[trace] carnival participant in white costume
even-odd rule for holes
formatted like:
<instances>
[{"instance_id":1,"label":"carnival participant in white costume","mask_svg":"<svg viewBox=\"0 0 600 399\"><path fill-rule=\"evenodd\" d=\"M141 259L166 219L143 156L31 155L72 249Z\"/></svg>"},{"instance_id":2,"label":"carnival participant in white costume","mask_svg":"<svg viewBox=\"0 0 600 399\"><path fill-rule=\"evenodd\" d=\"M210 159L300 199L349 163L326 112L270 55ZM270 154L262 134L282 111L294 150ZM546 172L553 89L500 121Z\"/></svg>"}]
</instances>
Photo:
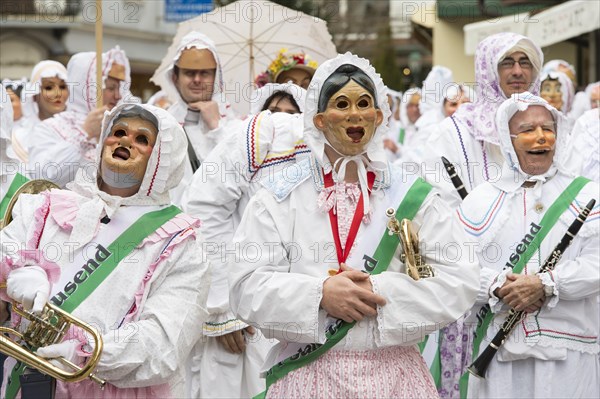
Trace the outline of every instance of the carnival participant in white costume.
<instances>
[{"instance_id":1,"label":"carnival participant in white costume","mask_svg":"<svg viewBox=\"0 0 600 399\"><path fill-rule=\"evenodd\" d=\"M4 87L0 85L0 229L4 228L3 221L7 208L14 194L28 179L24 170L22 162L17 158L11 148L12 131L14 126L13 121L13 108L11 99ZM0 306L0 323L5 320L6 310L4 306Z\"/></svg>"},{"instance_id":2,"label":"carnival participant in white costume","mask_svg":"<svg viewBox=\"0 0 600 399\"><path fill-rule=\"evenodd\" d=\"M551 71L541 76L540 96L547 101L555 108L560 111L566 116L567 130L570 132L575 120L570 116L574 97L575 95L575 89L569 77L565 74L561 72Z\"/></svg>"},{"instance_id":3,"label":"carnival participant in white costume","mask_svg":"<svg viewBox=\"0 0 600 399\"><path fill-rule=\"evenodd\" d=\"M388 104L391 111L390 117L388 121L388 132L383 141L384 148L390 162L393 162L399 158L400 154L400 145L399 140L402 127L400 116L399 103L402 97L401 93L395 91L387 88L388 91L387 96Z\"/></svg>"},{"instance_id":4,"label":"carnival participant in white costume","mask_svg":"<svg viewBox=\"0 0 600 399\"><path fill-rule=\"evenodd\" d=\"M319 64L307 54L303 52L293 53L284 48L279 51L275 59L269 65L266 71L259 74L255 79L256 86L260 88L269 83L284 84L290 82L305 89L308 87L316 69Z\"/></svg>"},{"instance_id":5,"label":"carnival participant in white costume","mask_svg":"<svg viewBox=\"0 0 600 399\"><path fill-rule=\"evenodd\" d=\"M3 86L0 86L0 229L3 229L2 222L9 203L14 193L25 183L29 180L24 170L24 166L11 149L12 132L14 128L12 100Z\"/></svg>"},{"instance_id":6,"label":"carnival participant in white costume","mask_svg":"<svg viewBox=\"0 0 600 399\"><path fill-rule=\"evenodd\" d=\"M551 71L542 75L541 80L540 97L544 98L551 105L565 115L568 116L571 110L574 94L574 87L571 81L567 75L561 72Z\"/></svg>"},{"instance_id":7,"label":"carnival participant in white costume","mask_svg":"<svg viewBox=\"0 0 600 399\"><path fill-rule=\"evenodd\" d=\"M587 85L585 90L577 92L574 99L571 113L570 115L572 119L576 119L580 117L584 113L591 108L598 107L598 101L600 101L600 82L595 82Z\"/></svg>"},{"instance_id":8,"label":"carnival participant in white costume","mask_svg":"<svg viewBox=\"0 0 600 399\"><path fill-rule=\"evenodd\" d=\"M416 127L420 130L425 127L441 122L446 116L443 105L446 94L450 87L456 85L453 79L453 75L451 70L443 66L435 65L427 76L423 83L421 90L422 99L420 105L421 116L416 123Z\"/></svg>"},{"instance_id":9,"label":"carnival participant in white costume","mask_svg":"<svg viewBox=\"0 0 600 399\"><path fill-rule=\"evenodd\" d=\"M552 271L538 272L583 208L592 199L599 200L600 189L598 184L572 175L563 163L568 133L563 115L541 98L527 93L520 93L505 101L498 110L496 120L502 153L505 160L502 176L498 181L483 183L467 196L458 212L467 234L475 243L481 269L481 284L474 313L481 317L488 313L492 318L487 332L482 328L478 333L483 339L479 348L480 354L497 332L509 309L524 310L526 314L501 346L489 365L484 379L470 377L468 396L475 398L576 398L600 397L600 364L598 355L600 272L600 206L597 202L581 228Z\"/></svg>"},{"instance_id":10,"label":"carnival participant in white costume","mask_svg":"<svg viewBox=\"0 0 600 399\"><path fill-rule=\"evenodd\" d=\"M473 101L468 97L475 97L468 91L469 89L453 81L452 71L445 67L441 66L434 66L423 83L423 88L421 89L422 99L420 103L420 107L421 115L415 124L418 133L412 141L410 147L403 153L402 162L414 162L419 163L425 158L428 151L428 147L427 142L431 133L433 128L447 117L452 116L459 106L464 103Z\"/></svg>"},{"instance_id":11,"label":"carnival participant in white costume","mask_svg":"<svg viewBox=\"0 0 600 399\"><path fill-rule=\"evenodd\" d=\"M443 121L447 117L452 116L462 104L475 101L475 93L468 87L452 81L452 75L451 71L444 67L435 66L424 83L422 91L423 97L420 107L423 114L416 123L416 126L419 131L424 131L424 134L419 135L421 145L427 143L428 135L432 126Z\"/></svg>"},{"instance_id":12,"label":"carnival participant in white costume","mask_svg":"<svg viewBox=\"0 0 600 399\"><path fill-rule=\"evenodd\" d=\"M600 182L600 108L594 108L584 113L575 123L571 133L566 153L565 165L571 170L577 174L586 177L595 182Z\"/></svg>"},{"instance_id":13,"label":"carnival participant in white costume","mask_svg":"<svg viewBox=\"0 0 600 399\"><path fill-rule=\"evenodd\" d=\"M397 153L402 160L404 150L412 148L414 142L417 142L418 132L415 124L421 116L422 114L420 110L421 100L421 89L417 88L412 88L403 93L399 107L400 108L399 113L401 125L396 137L399 145L399 150ZM395 133L390 132L390 136Z\"/></svg>"},{"instance_id":14,"label":"carnival participant in white costume","mask_svg":"<svg viewBox=\"0 0 600 399\"><path fill-rule=\"evenodd\" d=\"M66 111L55 115L36 125L31 135L31 144L29 148L29 156L28 171L32 177L50 180L62 187L74 180L78 168L93 170L95 161L94 157L101 130L101 123L105 112L111 110L123 98L127 99L131 82L129 62L124 52L118 46L102 54L103 75L102 92L103 107L96 108L96 53L92 52L78 53L72 56L67 66L67 73L72 89Z\"/></svg>"},{"instance_id":15,"label":"carnival participant in white costume","mask_svg":"<svg viewBox=\"0 0 600 399\"><path fill-rule=\"evenodd\" d=\"M166 71L166 87L161 87L174 102L168 110L184 128L189 143L188 150L190 167L186 169L181 186L175 189L171 196L174 203L179 204L185 188L189 185L193 174L201 163L221 140L241 123L235 116L230 104L225 100L223 75L217 51L213 42L206 36L198 32L192 31L182 38L172 64Z\"/></svg>"},{"instance_id":16,"label":"carnival participant in white costume","mask_svg":"<svg viewBox=\"0 0 600 399\"><path fill-rule=\"evenodd\" d=\"M541 76L546 76L551 73L559 72L565 74L570 81L573 93L571 100L570 98L571 104L568 114L563 111L567 116L569 118L574 121L588 108L581 105L585 102L585 92L581 91L577 92L578 84L576 76L576 72L574 66L566 61L561 59L555 59L547 62L542 66ZM564 100L567 100L566 96Z\"/></svg>"},{"instance_id":17,"label":"carnival participant in white costume","mask_svg":"<svg viewBox=\"0 0 600 399\"><path fill-rule=\"evenodd\" d=\"M403 96L400 107L400 119L402 123L404 131L399 134L405 136L401 142L404 146L411 146L413 141L416 137L417 130L416 127L416 123L422 115L421 108L422 99L421 88L414 88L406 91Z\"/></svg>"},{"instance_id":18,"label":"carnival participant in white costume","mask_svg":"<svg viewBox=\"0 0 600 399\"><path fill-rule=\"evenodd\" d=\"M190 366L191 376L189 397L214 398L251 398L265 390L264 380L260 379L260 370L272 345L259 331L236 318L229 306L229 286L227 281L230 267L235 268L236 262L229 263L234 257L232 239L245 208L252 195L260 188L260 180L272 178L277 171L295 161L297 156L308 152L302 138L302 114L306 90L293 84L266 84L254 94L251 110L255 115L247 119L242 127L217 145L195 174L191 183L184 194L183 207L185 211L201 220L206 246L206 254L212 265L212 279L207 306L210 316L201 329L206 339L194 348Z\"/></svg>"},{"instance_id":19,"label":"carnival participant in white costume","mask_svg":"<svg viewBox=\"0 0 600 399\"><path fill-rule=\"evenodd\" d=\"M482 182L489 180L496 180L500 177L503 160L500 150L494 117L495 112L502 102L512 94L529 90L539 94L539 74L543 61L542 51L533 41L524 36L512 33L499 33L488 37L479 43L475 56L476 97L474 102L462 105L455 114L435 126L429 137L424 161L418 164L404 165L410 173L419 170L422 177L440 190L442 198L453 208L457 208L462 200L443 165L441 158L443 156L453 163L467 191L471 191ZM442 370L453 370L450 374L443 372L439 389L441 397L460 397L459 380L466 370L470 358L472 331L462 318L445 329L440 346L440 357Z\"/></svg>"},{"instance_id":20,"label":"carnival participant in white costume","mask_svg":"<svg viewBox=\"0 0 600 399\"><path fill-rule=\"evenodd\" d=\"M103 349L95 375L107 381L104 390L90 380L70 384L58 382L57 397L184 397L183 363L200 334L198 328L206 318L205 306L209 282L208 266L203 257L198 229L200 222L170 205L169 190L179 183L184 169L186 141L183 131L175 119L164 110L152 106L123 104L116 107L104 120L92 182L81 169L67 190L53 190L37 195L22 195L16 205L13 222L1 232L2 280L8 284L1 293L4 299L13 299L36 313L48 300L99 329L103 337ZM62 356L77 364L88 356L91 344L80 331L72 331L62 343L39 348L36 353L43 357ZM56 257L50 258L49 243L60 248ZM114 258L115 269L109 269L102 261ZM72 295L83 289L89 294L77 300ZM133 238L128 231L140 232ZM90 283L92 274L97 279Z\"/></svg>"},{"instance_id":21,"label":"carnival participant in white costume","mask_svg":"<svg viewBox=\"0 0 600 399\"><path fill-rule=\"evenodd\" d=\"M564 60L560 59L554 59L545 63L542 68L541 74L547 74L550 72L561 72L568 76L573 84L574 88L577 84L576 73L574 66Z\"/></svg>"},{"instance_id":22,"label":"carnival participant in white costume","mask_svg":"<svg viewBox=\"0 0 600 399\"><path fill-rule=\"evenodd\" d=\"M528 90L539 94L539 72L544 59L541 50L530 38L513 33L499 33L488 37L479 44L475 54L476 96L475 102L463 106L451 117L438 124L428 137L428 157L420 166L422 176L429 182L441 189L443 198L455 209L460 203L460 197L450 181L441 161L443 155L454 165L468 192L484 181L498 179L503 161L499 148L499 144L494 119L495 112L502 102L511 95Z\"/></svg>"},{"instance_id":23,"label":"carnival participant in white costume","mask_svg":"<svg viewBox=\"0 0 600 399\"><path fill-rule=\"evenodd\" d=\"M13 126L13 109L10 98L3 86L0 86L0 113L1 117L0 122L0 221L4 218L4 214L12 195L8 194L17 190L20 185L17 181L13 187L14 178L20 171L20 161L10 156L7 150L10 146ZM23 183L27 180L23 177L22 181Z\"/></svg>"},{"instance_id":24,"label":"carnival participant in white costume","mask_svg":"<svg viewBox=\"0 0 600 399\"><path fill-rule=\"evenodd\" d=\"M67 70L61 63L49 60L45 60L37 64L32 71L31 77L25 88L22 92L23 110L23 121L18 128L14 129L10 150L24 163L28 163L28 148L32 143L31 134L36 125L58 113L63 112L66 108L69 95L69 89L67 86Z\"/></svg>"},{"instance_id":25,"label":"carnival participant in white costume","mask_svg":"<svg viewBox=\"0 0 600 399\"><path fill-rule=\"evenodd\" d=\"M280 341L271 351L264 370L274 366L275 373L267 373L268 398L281 397L434 397L436 393L428 370L415 345L429 332L458 318L472 303L478 279L476 266L463 257L465 251L451 250L454 261L450 263L428 251L424 258L435 270L435 276L416 281L404 273L397 251L398 239L386 233L386 208L396 209L403 198L413 201L409 217L418 225L421 243L462 242L464 238L457 220L423 180L405 176L397 169L389 169L382 143L385 128L382 124L390 115L383 81L366 59L346 53L324 63L318 68L309 87L304 118L304 138L312 152L310 156L284 169L270 181L263 181L264 187L250 201L234 239L245 251L230 275L232 308L239 318L260 328L267 337ZM328 349L333 341L318 349L330 334L342 340L315 361L298 368L308 353ZM379 253L373 253L380 237L389 237L391 245ZM342 338L343 332L355 321L360 321ZM362 273L363 266L374 274ZM379 256L387 253L389 262ZM285 375L288 367L297 368ZM410 208L402 206L401 214Z\"/></svg>"},{"instance_id":26,"label":"carnival participant in white costume","mask_svg":"<svg viewBox=\"0 0 600 399\"><path fill-rule=\"evenodd\" d=\"M596 82L591 84L586 87L586 91L587 97L589 101L590 109L599 108L600 108L600 82Z\"/></svg>"},{"instance_id":27,"label":"carnival participant in white costume","mask_svg":"<svg viewBox=\"0 0 600 399\"><path fill-rule=\"evenodd\" d=\"M283 112L291 114L297 114L303 112L306 94L306 90L296 84L290 83L268 83L255 91L251 99L250 110L250 114L254 116L263 111L269 110L273 113Z\"/></svg>"}]
</instances>

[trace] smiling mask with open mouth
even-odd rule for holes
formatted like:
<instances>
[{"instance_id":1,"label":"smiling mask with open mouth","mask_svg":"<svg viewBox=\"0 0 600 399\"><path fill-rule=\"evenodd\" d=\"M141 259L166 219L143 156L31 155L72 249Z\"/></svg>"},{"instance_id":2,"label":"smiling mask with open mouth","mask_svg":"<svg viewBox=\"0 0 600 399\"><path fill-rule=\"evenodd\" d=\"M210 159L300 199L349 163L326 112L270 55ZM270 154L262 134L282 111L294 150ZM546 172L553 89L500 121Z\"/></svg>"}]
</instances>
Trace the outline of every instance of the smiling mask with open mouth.
<instances>
[{"instance_id":1,"label":"smiling mask with open mouth","mask_svg":"<svg viewBox=\"0 0 600 399\"><path fill-rule=\"evenodd\" d=\"M150 122L141 118L133 117L125 117L115 122L111 129L111 134L105 139L101 167L102 179L107 185L117 188L129 188L141 184L152 149L156 141L157 133L156 127Z\"/></svg>"}]
</instances>

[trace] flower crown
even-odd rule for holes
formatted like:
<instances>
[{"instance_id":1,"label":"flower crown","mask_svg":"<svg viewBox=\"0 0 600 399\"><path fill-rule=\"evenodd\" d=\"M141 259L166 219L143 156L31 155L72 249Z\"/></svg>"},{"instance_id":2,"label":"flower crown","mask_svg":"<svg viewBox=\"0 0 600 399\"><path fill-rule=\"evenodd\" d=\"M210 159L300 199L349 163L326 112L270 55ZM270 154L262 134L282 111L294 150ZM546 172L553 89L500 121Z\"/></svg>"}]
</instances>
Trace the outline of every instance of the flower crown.
<instances>
[{"instance_id":1,"label":"flower crown","mask_svg":"<svg viewBox=\"0 0 600 399\"><path fill-rule=\"evenodd\" d=\"M312 60L310 56L302 52L298 53L289 53L286 48L282 48L279 52L275 60L273 60L266 71L258 75L255 79L255 83L259 88L268 83L275 83L276 78L281 72L286 71L298 66L304 66L316 70L319 64L316 61Z\"/></svg>"}]
</instances>

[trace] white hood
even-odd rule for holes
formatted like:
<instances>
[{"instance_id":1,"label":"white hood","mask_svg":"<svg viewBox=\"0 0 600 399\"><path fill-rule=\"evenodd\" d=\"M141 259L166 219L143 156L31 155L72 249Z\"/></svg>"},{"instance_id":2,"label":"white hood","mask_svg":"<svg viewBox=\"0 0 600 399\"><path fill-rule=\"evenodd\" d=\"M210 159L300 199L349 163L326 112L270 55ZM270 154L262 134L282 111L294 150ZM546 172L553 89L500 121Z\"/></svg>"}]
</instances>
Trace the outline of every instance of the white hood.
<instances>
[{"instance_id":1,"label":"white hood","mask_svg":"<svg viewBox=\"0 0 600 399\"><path fill-rule=\"evenodd\" d=\"M67 72L69 83L70 95L67 104L67 110L86 115L96 107L96 52L82 52L72 56L67 66ZM131 83L131 72L128 58L123 50L116 46L116 47L102 54L102 64L103 68L102 81L102 87L105 88L105 82L113 63L124 65L126 79L120 83L120 93L123 98L127 98Z\"/></svg>"},{"instance_id":2,"label":"white hood","mask_svg":"<svg viewBox=\"0 0 600 399\"><path fill-rule=\"evenodd\" d=\"M183 51L190 48L195 48L199 50L206 49L212 53L217 65L213 91L212 99L218 103L226 102L223 90L224 85L221 64L213 41L205 35L199 32L193 31L184 36L177 48L176 54L171 63L164 72L166 79L165 87L161 87L167 94L169 99L173 102L179 102L185 104L185 102L179 93L173 81L173 67L179 59Z\"/></svg>"},{"instance_id":3,"label":"white hood","mask_svg":"<svg viewBox=\"0 0 600 399\"><path fill-rule=\"evenodd\" d=\"M77 242L89 242L94 235L103 212L110 218L119 207L124 205L135 206L158 206L170 204L169 190L177 186L180 182L185 169L185 161L187 154L187 142L184 131L177 121L166 111L160 108L148 105L120 104L105 114L102 126L102 132L96 152L96 165L94 169L88 168L79 169L75 180L67 185L70 190L86 198L81 204L70 236ZM101 155L104 142L110 131L114 119L121 110L139 106L152 113L159 122L159 132L144 175L141 186L137 194L129 197L112 196L100 190L98 186Z\"/></svg>"},{"instance_id":4,"label":"white hood","mask_svg":"<svg viewBox=\"0 0 600 399\"><path fill-rule=\"evenodd\" d=\"M446 94L453 82L453 75L451 70L443 66L435 65L432 69L423 82L421 93L422 97L420 106L420 110L422 114L432 111L443 112L443 104Z\"/></svg>"},{"instance_id":5,"label":"white hood","mask_svg":"<svg viewBox=\"0 0 600 399\"><path fill-rule=\"evenodd\" d=\"M169 190L177 186L182 178L184 170L184 161L187 154L187 142L183 130L177 121L167 111L157 107L148 105L120 104L108 113L106 113L102 124L102 133L96 151L96 167L90 179L80 170L75 181L70 187L74 191L86 196L84 193L90 193L96 195L107 196L107 194L100 191L98 187L97 180L100 169L100 161L103 148L102 144L108 136L114 119L122 110L132 107L141 107L151 112L159 120L159 133L151 155L148 161L147 168L138 193L131 197L123 198L120 203L128 205L162 205L170 203Z\"/></svg>"},{"instance_id":6,"label":"white hood","mask_svg":"<svg viewBox=\"0 0 600 399\"><path fill-rule=\"evenodd\" d=\"M339 169L336 173L332 173L334 182L339 183L344 180L345 166L348 162L355 162L358 168L358 176L364 202L364 214L367 215L371 211L369 201L367 177L367 171L373 171L381 178L389 169L386 152L383 146L383 139L387 136L389 128L388 123L391 113L387 97L387 89L380 76L367 60L347 52L323 63L316 71L308 88L304 117L304 140L314 156L323 168L324 172L328 173L334 169L325 154L325 144L331 145L325 137L324 133L315 127L313 119L318 112L319 97L324 83L341 65L350 64L362 70L372 81L374 85L377 104L383 115L383 121L376 129L372 138L366 146L364 153L356 156L342 156L335 162L341 162Z\"/></svg>"},{"instance_id":7,"label":"white hood","mask_svg":"<svg viewBox=\"0 0 600 399\"><path fill-rule=\"evenodd\" d=\"M40 94L43 78L48 78L57 77L61 79L66 83L68 82L68 76L66 67L58 62L50 60L40 61L33 69L30 80L26 85L21 94L24 105L23 106L23 117L27 118L31 118L35 120L39 120L39 110L37 102L34 100L34 96Z\"/></svg>"},{"instance_id":8,"label":"white hood","mask_svg":"<svg viewBox=\"0 0 600 399\"><path fill-rule=\"evenodd\" d=\"M542 98L534 95L528 92L518 94L514 94L500 105L496 115L496 125L498 129L498 137L500 141L500 148L505 161L500 179L492 184L507 192L512 192L522 185L526 181L545 181L553 176L559 171L564 173L568 173L563 164L569 134L568 123L563 114L550 105ZM556 123L557 134L555 146L555 151L552 165L546 173L535 176L529 175L522 170L517 157L510 135L509 126L509 122L516 112L525 110L532 105L543 106L551 112Z\"/></svg>"},{"instance_id":9,"label":"white hood","mask_svg":"<svg viewBox=\"0 0 600 399\"><path fill-rule=\"evenodd\" d=\"M387 157L383 145L383 140L386 135L388 128L388 121L391 113L387 99L387 90L380 76L367 60L348 52L325 62L317 69L309 86L305 103L304 122L304 139L319 163L326 166L329 162L326 158L324 151L327 141L323 133L314 125L313 118L318 112L318 104L321 88L326 79L341 66L345 64L352 64L359 68L369 76L374 84L377 96L376 99L379 107L383 114L383 122L376 130L374 135L371 140L367 145L366 154L371 161L387 164Z\"/></svg>"},{"instance_id":10,"label":"white hood","mask_svg":"<svg viewBox=\"0 0 600 399\"><path fill-rule=\"evenodd\" d=\"M407 127L414 124L409 121L407 110L407 106L411 99L414 94L418 94L421 95L421 88L411 88L403 93L400 104L400 121L402 122L402 126L406 128ZM419 101L419 109L421 112L421 107L422 101Z\"/></svg>"},{"instance_id":11,"label":"white hood","mask_svg":"<svg viewBox=\"0 0 600 399\"><path fill-rule=\"evenodd\" d=\"M546 79L558 80L561 86L562 107L561 112L566 115L570 112L572 107L575 94L575 89L573 84L570 78L565 74L561 72L557 71L549 71L542 74L541 79L541 86Z\"/></svg>"},{"instance_id":12,"label":"white hood","mask_svg":"<svg viewBox=\"0 0 600 399\"><path fill-rule=\"evenodd\" d=\"M306 90L299 86L292 83L279 84L275 83L269 83L255 91L252 95L251 102L250 114L255 115L261 112L266 100L276 91L282 91L291 94L299 107L301 113L305 112L304 111L306 95Z\"/></svg>"}]
</instances>

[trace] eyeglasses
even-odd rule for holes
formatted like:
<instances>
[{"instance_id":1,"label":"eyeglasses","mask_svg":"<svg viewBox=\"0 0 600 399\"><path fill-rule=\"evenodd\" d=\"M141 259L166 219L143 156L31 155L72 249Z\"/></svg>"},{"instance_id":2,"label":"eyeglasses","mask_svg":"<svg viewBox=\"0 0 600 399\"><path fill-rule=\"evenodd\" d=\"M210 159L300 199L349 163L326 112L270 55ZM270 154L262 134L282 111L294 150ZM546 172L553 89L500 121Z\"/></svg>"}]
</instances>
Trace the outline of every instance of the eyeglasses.
<instances>
[{"instance_id":1,"label":"eyeglasses","mask_svg":"<svg viewBox=\"0 0 600 399\"><path fill-rule=\"evenodd\" d=\"M512 69L515 63L518 63L521 68L524 69L531 69L533 66L531 61L527 58L522 58L518 60L518 61L511 58L505 58L505 59L501 61L498 65L500 70L501 69L505 69L503 70Z\"/></svg>"}]
</instances>

